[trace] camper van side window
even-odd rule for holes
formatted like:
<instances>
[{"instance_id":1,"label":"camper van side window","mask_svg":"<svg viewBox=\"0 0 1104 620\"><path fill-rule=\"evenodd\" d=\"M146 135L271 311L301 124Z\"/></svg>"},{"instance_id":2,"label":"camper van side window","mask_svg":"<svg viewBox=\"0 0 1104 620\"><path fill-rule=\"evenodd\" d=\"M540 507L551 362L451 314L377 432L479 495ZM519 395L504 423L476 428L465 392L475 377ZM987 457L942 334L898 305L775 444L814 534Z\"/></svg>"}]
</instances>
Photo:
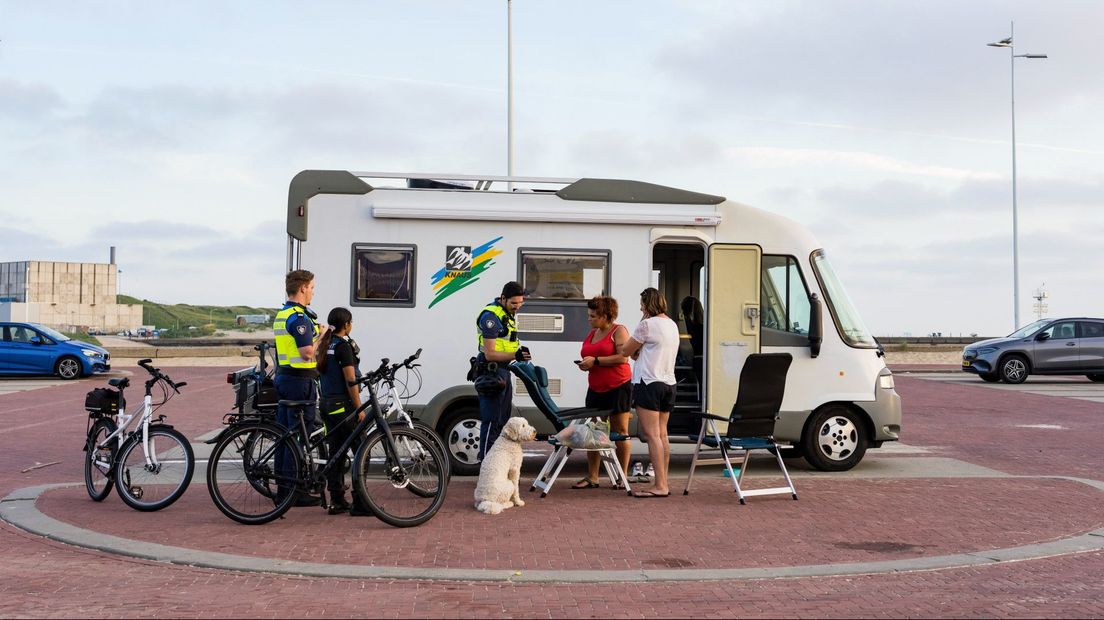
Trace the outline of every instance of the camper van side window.
<instances>
[{"instance_id":1,"label":"camper van side window","mask_svg":"<svg viewBox=\"0 0 1104 620\"><path fill-rule=\"evenodd\" d=\"M414 292L416 247L412 245L364 244L355 244L353 248L353 268L351 304L357 306L413 307L415 303Z\"/></svg>"},{"instance_id":2,"label":"camper van side window","mask_svg":"<svg viewBox=\"0 0 1104 620\"><path fill-rule=\"evenodd\" d=\"M529 300L572 301L582 302L598 295L607 295L609 290L609 274L610 252L606 250L595 251L585 250L555 250L521 249L520 254L521 283L525 289Z\"/></svg>"},{"instance_id":3,"label":"camper van side window","mask_svg":"<svg viewBox=\"0 0 1104 620\"><path fill-rule=\"evenodd\" d=\"M762 327L804 335L808 334L810 311L809 294L796 259L790 256L762 255L761 298L760 302Z\"/></svg>"}]
</instances>

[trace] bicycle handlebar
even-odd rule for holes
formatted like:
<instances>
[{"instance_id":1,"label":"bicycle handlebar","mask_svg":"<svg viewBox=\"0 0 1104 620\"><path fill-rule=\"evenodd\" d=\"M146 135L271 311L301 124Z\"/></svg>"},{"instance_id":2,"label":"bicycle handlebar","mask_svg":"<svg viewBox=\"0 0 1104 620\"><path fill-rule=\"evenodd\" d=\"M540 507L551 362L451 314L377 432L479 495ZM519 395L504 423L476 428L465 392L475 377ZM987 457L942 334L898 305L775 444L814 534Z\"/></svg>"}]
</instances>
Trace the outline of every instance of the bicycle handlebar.
<instances>
[{"instance_id":1,"label":"bicycle handlebar","mask_svg":"<svg viewBox=\"0 0 1104 620\"><path fill-rule=\"evenodd\" d=\"M164 374L157 368L152 366L152 359L147 358L138 361L138 365L149 372L155 380L164 380L169 386L173 388L175 392L179 393L179 388L187 385L187 382L174 382L169 376Z\"/></svg>"},{"instance_id":2,"label":"bicycle handlebar","mask_svg":"<svg viewBox=\"0 0 1104 620\"><path fill-rule=\"evenodd\" d=\"M359 379L348 383L351 386L373 384L382 379L388 378L392 378L399 368L412 368L419 365L412 363L421 356L422 349L420 347L416 352L400 363L391 364L389 358L382 358L379 367L372 371L365 374Z\"/></svg>"}]
</instances>

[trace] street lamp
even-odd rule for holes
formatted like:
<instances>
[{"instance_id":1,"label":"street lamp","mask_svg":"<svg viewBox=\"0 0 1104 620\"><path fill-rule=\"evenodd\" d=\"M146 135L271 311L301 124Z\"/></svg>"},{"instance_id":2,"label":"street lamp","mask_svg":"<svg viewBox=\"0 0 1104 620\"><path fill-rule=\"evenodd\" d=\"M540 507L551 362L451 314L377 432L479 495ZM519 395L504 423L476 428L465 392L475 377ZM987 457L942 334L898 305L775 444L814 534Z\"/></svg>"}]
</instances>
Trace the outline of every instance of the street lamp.
<instances>
[{"instance_id":1,"label":"street lamp","mask_svg":"<svg viewBox=\"0 0 1104 620\"><path fill-rule=\"evenodd\" d=\"M1014 308L1014 330L1020 328L1020 307L1018 265L1018 223L1017 200L1016 159L1015 119L1015 94L1014 71L1016 58L1041 59L1047 58L1047 54L1015 54L1014 47L1014 20L1010 29L1010 36L997 42L986 44L991 47L1006 48L1010 49L1011 79L1012 156L1012 200L1013 234Z\"/></svg>"},{"instance_id":2,"label":"street lamp","mask_svg":"<svg viewBox=\"0 0 1104 620\"><path fill-rule=\"evenodd\" d=\"M514 177L514 147L513 128L514 124L513 111L513 81L512 42L512 0L507 0L507 74L507 143L507 177ZM513 182L509 181L507 185L507 190L513 192Z\"/></svg>"}]
</instances>

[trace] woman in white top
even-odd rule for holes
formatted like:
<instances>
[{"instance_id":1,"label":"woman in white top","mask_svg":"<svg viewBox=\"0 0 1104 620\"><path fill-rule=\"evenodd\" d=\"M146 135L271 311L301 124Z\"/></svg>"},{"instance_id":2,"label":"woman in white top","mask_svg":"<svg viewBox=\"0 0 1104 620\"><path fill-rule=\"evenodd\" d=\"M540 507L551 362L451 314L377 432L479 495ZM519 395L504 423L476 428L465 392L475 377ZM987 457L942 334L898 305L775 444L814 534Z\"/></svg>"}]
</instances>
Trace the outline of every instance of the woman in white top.
<instances>
[{"instance_id":1,"label":"woman in white top","mask_svg":"<svg viewBox=\"0 0 1104 620\"><path fill-rule=\"evenodd\" d=\"M634 497L669 497L668 472L670 449L667 426L674 399L675 374L674 369L679 342L679 331L675 322L666 315L667 301L656 288L647 288L641 293L640 306L644 316L626 343L621 346L619 353L634 358L632 381L633 385L633 401L655 472L652 490L634 492Z\"/></svg>"}]
</instances>

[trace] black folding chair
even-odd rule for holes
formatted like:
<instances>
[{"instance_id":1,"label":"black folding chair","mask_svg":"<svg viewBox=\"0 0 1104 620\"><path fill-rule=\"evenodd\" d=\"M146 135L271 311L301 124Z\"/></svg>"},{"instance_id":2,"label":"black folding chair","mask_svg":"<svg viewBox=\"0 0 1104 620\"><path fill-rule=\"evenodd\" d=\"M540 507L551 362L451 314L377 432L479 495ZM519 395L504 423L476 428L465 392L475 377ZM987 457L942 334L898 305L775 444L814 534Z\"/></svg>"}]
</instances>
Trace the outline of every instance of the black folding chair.
<instances>
[{"instance_id":1,"label":"black folding chair","mask_svg":"<svg viewBox=\"0 0 1104 620\"><path fill-rule=\"evenodd\" d=\"M546 369L528 362L516 362L509 365L512 373L520 379L537 407L553 425L557 433L571 424L582 424L588 419L608 415L608 411L586 408L560 409L551 398L547 388L548 382ZM615 486L620 485L631 495L629 483L616 457L614 446L591 449L574 449L562 444L554 434L547 441L554 449L553 453L545 463L529 490L541 489L541 498L545 497L551 489L573 450L598 452L607 476ZM610 432L611 442L629 440L627 436Z\"/></svg>"},{"instance_id":2,"label":"black folding chair","mask_svg":"<svg viewBox=\"0 0 1104 620\"><path fill-rule=\"evenodd\" d=\"M701 412L684 414L700 417L702 421L699 433L689 437L697 442L684 494L688 494L697 465L724 464L740 502L745 505L745 497L789 493L795 501L798 497L773 436L774 427L783 400L788 369L793 357L787 353L753 354L748 357L741 371L738 397L728 418ZM747 470L750 456L753 450L767 450L773 452L787 486L748 490L742 490L741 483ZM738 469L734 469L729 454L729 450L744 450L744 458ZM721 458L701 459L702 447L719 450ZM717 430L717 422L728 422L727 431L723 437Z\"/></svg>"}]
</instances>

